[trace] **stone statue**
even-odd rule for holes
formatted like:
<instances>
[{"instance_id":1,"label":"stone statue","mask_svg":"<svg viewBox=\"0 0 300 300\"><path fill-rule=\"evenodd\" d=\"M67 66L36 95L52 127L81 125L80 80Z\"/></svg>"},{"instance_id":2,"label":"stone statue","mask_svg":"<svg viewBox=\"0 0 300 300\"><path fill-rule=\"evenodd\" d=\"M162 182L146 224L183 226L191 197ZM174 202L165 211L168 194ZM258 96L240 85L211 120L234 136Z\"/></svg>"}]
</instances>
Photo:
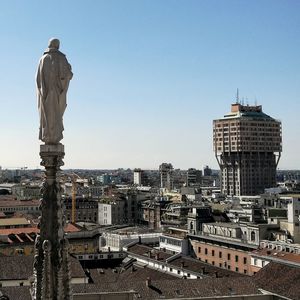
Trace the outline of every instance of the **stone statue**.
<instances>
[{"instance_id":1,"label":"stone statue","mask_svg":"<svg viewBox=\"0 0 300 300\"><path fill-rule=\"evenodd\" d=\"M68 62L65 55L58 50L60 43L58 39L50 39L48 47L41 58L39 64L36 77L38 100L38 105L40 120L39 139L48 144L57 144L64 138L62 133L64 129L63 124L63 116L66 106L66 96L70 80L72 79L73 74L71 70L71 66Z\"/></svg>"}]
</instances>

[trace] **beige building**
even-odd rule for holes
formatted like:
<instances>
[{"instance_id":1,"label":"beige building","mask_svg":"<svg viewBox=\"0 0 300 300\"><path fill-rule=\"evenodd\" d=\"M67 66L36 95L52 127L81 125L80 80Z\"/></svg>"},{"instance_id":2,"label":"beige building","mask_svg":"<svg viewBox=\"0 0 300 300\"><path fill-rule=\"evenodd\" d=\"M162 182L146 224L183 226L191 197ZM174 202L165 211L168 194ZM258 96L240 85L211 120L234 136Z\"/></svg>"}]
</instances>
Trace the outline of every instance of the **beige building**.
<instances>
[{"instance_id":1,"label":"beige building","mask_svg":"<svg viewBox=\"0 0 300 300\"><path fill-rule=\"evenodd\" d=\"M282 149L281 122L263 113L262 106L245 106L235 102L231 107L231 112L225 115L222 119L213 120L213 137L214 151L221 170L222 184L221 188L223 193L230 195L254 195L262 193L267 188L274 187L276 183L276 169Z\"/></svg>"}]
</instances>

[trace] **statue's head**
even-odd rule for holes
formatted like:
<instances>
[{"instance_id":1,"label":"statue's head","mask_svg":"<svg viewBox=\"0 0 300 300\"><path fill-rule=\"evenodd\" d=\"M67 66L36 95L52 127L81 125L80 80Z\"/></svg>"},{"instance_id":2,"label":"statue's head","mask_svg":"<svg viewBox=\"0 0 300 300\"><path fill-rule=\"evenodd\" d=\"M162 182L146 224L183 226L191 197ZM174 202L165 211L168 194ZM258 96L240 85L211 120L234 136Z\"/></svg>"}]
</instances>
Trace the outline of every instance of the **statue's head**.
<instances>
[{"instance_id":1,"label":"statue's head","mask_svg":"<svg viewBox=\"0 0 300 300\"><path fill-rule=\"evenodd\" d=\"M49 41L48 47L51 48L59 49L60 43L60 41L59 40L55 38L51 38Z\"/></svg>"}]
</instances>

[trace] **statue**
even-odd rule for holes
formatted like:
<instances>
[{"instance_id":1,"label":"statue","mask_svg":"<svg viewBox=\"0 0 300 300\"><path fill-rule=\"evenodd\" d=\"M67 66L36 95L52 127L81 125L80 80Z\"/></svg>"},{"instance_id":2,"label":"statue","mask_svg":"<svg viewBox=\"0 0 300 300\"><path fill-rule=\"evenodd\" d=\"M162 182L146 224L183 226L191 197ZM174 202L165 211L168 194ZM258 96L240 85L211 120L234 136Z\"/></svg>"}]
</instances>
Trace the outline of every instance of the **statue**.
<instances>
[{"instance_id":1,"label":"statue","mask_svg":"<svg viewBox=\"0 0 300 300\"><path fill-rule=\"evenodd\" d=\"M70 80L72 79L73 74L71 70L71 66L68 62L64 54L58 50L60 43L58 39L50 39L48 47L41 58L39 64L36 77L38 100L38 105L40 120L39 139L48 144L57 144L64 138L62 133L64 129L63 124L63 116L66 106L66 96Z\"/></svg>"}]
</instances>

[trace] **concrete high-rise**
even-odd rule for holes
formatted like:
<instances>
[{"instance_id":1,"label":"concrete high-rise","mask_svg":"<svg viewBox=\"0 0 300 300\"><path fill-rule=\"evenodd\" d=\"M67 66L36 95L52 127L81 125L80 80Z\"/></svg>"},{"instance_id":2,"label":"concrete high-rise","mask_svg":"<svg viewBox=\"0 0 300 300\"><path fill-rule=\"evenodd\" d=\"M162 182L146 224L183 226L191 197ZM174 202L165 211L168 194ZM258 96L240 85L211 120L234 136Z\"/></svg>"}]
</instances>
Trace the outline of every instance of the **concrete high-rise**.
<instances>
[{"instance_id":1,"label":"concrete high-rise","mask_svg":"<svg viewBox=\"0 0 300 300\"><path fill-rule=\"evenodd\" d=\"M161 188L165 188L170 191L171 190L173 189L173 167L171 163L163 163L159 166L160 178L160 186Z\"/></svg>"},{"instance_id":2,"label":"concrete high-rise","mask_svg":"<svg viewBox=\"0 0 300 300\"><path fill-rule=\"evenodd\" d=\"M135 168L133 173L134 185L141 186L145 184L145 176L146 178L144 171L139 168Z\"/></svg>"},{"instance_id":3,"label":"concrete high-rise","mask_svg":"<svg viewBox=\"0 0 300 300\"><path fill-rule=\"evenodd\" d=\"M214 151L221 170L222 185L221 186L222 192L228 195L255 195L264 192L264 188L274 187L276 184L276 170L280 157L282 149L281 122L263 113L262 106L252 106L236 103L231 105L231 112L225 115L222 119L213 120L213 137Z\"/></svg>"}]
</instances>

